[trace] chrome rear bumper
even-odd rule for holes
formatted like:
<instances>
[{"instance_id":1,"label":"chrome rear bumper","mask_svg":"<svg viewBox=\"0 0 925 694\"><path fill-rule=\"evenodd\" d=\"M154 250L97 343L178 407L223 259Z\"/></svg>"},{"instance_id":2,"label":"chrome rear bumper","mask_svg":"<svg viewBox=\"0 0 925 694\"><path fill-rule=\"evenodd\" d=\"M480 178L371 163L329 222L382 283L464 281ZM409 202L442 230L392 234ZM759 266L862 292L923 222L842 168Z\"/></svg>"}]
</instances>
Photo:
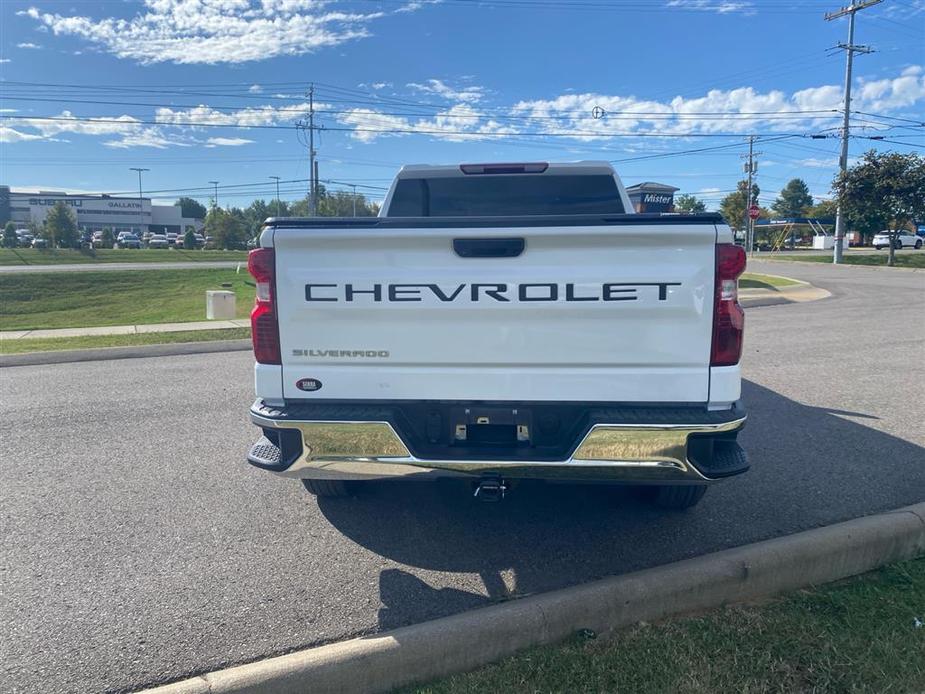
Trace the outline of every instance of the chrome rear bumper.
<instances>
[{"instance_id":1,"label":"chrome rear bumper","mask_svg":"<svg viewBox=\"0 0 925 694\"><path fill-rule=\"evenodd\" d=\"M388 421L302 420L274 416L271 410L256 402L251 411L252 422L266 430L297 430L301 448L288 460L282 459L274 466L254 460L253 450L261 446L274 445L264 438L252 449L251 462L286 477L320 479L361 480L416 476L421 477L498 475L509 478L528 478L635 483L704 484L716 479L701 472L688 458L688 440L691 435L724 435L742 428L746 419L743 413L727 421L700 423L595 423L567 459L554 461L536 460L424 459L414 456Z\"/></svg>"}]
</instances>

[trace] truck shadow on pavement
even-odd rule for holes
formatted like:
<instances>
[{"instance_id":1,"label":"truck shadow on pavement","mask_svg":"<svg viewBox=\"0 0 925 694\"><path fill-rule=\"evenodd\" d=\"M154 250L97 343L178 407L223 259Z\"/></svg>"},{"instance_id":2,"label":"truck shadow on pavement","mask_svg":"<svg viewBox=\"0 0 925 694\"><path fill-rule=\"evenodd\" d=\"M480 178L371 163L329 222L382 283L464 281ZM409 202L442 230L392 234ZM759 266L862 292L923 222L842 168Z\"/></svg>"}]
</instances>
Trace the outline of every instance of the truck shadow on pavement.
<instances>
[{"instance_id":1,"label":"truck shadow on pavement","mask_svg":"<svg viewBox=\"0 0 925 694\"><path fill-rule=\"evenodd\" d=\"M743 383L750 420L740 437L753 466L745 475L714 486L697 507L685 512L664 511L645 504L631 487L522 482L500 503L483 503L473 499L471 483L452 480L438 483L393 482L371 483L354 499L319 499L320 510L337 530L390 563L379 575L380 600L379 627L384 630L436 618L495 602L642 569L925 500L925 448L871 427L878 419L875 414L846 412L803 405L752 382Z\"/></svg>"}]
</instances>

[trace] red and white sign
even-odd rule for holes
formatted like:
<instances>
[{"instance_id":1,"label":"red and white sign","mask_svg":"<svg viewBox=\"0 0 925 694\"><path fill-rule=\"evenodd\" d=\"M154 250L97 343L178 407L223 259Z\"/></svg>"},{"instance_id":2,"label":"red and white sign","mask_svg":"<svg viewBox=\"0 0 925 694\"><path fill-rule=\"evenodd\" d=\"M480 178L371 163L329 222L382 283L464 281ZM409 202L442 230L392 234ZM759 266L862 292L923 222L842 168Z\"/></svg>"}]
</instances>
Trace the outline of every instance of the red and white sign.
<instances>
[{"instance_id":1,"label":"red and white sign","mask_svg":"<svg viewBox=\"0 0 925 694\"><path fill-rule=\"evenodd\" d=\"M760 214L760 210L758 206L752 205L748 211L748 215L750 219L755 220L759 218Z\"/></svg>"}]
</instances>

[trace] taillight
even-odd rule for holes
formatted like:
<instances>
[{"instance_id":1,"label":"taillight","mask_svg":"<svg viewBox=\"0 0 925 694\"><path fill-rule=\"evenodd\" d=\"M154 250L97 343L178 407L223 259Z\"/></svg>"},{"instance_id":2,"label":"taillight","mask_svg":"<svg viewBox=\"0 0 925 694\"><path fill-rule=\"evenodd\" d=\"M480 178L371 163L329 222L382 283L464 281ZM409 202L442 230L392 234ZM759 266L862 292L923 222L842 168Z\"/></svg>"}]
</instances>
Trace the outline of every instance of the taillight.
<instances>
[{"instance_id":1,"label":"taillight","mask_svg":"<svg viewBox=\"0 0 925 694\"><path fill-rule=\"evenodd\" d=\"M738 364L742 353L744 323L744 311L738 302L738 278L746 267L746 256L743 248L732 244L717 244L716 249L716 267L713 332L711 355L711 366L728 366Z\"/></svg>"},{"instance_id":2,"label":"taillight","mask_svg":"<svg viewBox=\"0 0 925 694\"><path fill-rule=\"evenodd\" d=\"M256 284L256 300L251 315L252 341L254 354L256 361L263 364L281 364L281 355L278 323L275 304L275 257L273 248L259 248L251 251L248 256L248 271L254 277Z\"/></svg>"}]
</instances>

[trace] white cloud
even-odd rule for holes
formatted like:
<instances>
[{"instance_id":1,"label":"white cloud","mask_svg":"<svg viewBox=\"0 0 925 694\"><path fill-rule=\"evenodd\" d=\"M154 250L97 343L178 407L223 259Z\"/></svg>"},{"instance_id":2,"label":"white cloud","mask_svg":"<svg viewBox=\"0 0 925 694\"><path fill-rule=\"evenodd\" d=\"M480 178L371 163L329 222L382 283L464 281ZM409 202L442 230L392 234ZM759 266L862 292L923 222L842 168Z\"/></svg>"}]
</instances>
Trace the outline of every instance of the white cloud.
<instances>
[{"instance_id":1,"label":"white cloud","mask_svg":"<svg viewBox=\"0 0 925 694\"><path fill-rule=\"evenodd\" d=\"M42 135L25 133L14 129L5 125L0 124L0 143L8 144L12 143L45 139Z\"/></svg>"},{"instance_id":2,"label":"white cloud","mask_svg":"<svg viewBox=\"0 0 925 694\"><path fill-rule=\"evenodd\" d=\"M331 0L144 0L144 9L129 19L112 17L96 18L84 15L70 16L44 12L33 6L22 13L36 20L56 34L79 37L118 57L137 61L143 64L170 62L181 64L239 63L264 60L282 55L300 55L369 36L369 24L385 16L385 12L347 12L334 9ZM416 3L402 7L397 11L412 11L421 5Z\"/></svg>"},{"instance_id":3,"label":"white cloud","mask_svg":"<svg viewBox=\"0 0 925 694\"><path fill-rule=\"evenodd\" d=\"M183 126L190 124L198 125L253 126L275 125L284 122L293 122L308 111L310 105L306 102L278 107L269 105L248 107L232 111L220 111L206 105L185 109L175 109L164 107L156 109L155 120L160 124L171 124ZM325 104L315 103L315 108L322 110L326 108Z\"/></svg>"},{"instance_id":4,"label":"white cloud","mask_svg":"<svg viewBox=\"0 0 925 694\"><path fill-rule=\"evenodd\" d=\"M156 129L148 128L131 133L124 134L120 139L107 141L103 143L106 147L125 149L139 147L147 147L159 149L165 149L172 146L189 147L192 143L187 142L166 136Z\"/></svg>"},{"instance_id":5,"label":"white cloud","mask_svg":"<svg viewBox=\"0 0 925 694\"><path fill-rule=\"evenodd\" d=\"M42 48L42 46L34 43L28 42L17 43L17 48L24 49L30 49L37 50Z\"/></svg>"},{"instance_id":6,"label":"white cloud","mask_svg":"<svg viewBox=\"0 0 925 694\"><path fill-rule=\"evenodd\" d=\"M26 127L36 131L31 133L19 133L31 140L55 140L55 136L64 133L93 136L118 136L118 139L105 141L104 145L117 148L144 147L152 147L161 149L171 146L190 146L189 138L181 133L166 133L159 128L140 123L138 119L129 115L96 117L92 118L76 117L69 111L63 111L60 115L44 118L11 118L6 121L19 129Z\"/></svg>"},{"instance_id":7,"label":"white cloud","mask_svg":"<svg viewBox=\"0 0 925 694\"><path fill-rule=\"evenodd\" d=\"M802 167L811 168L833 168L838 166L838 159L835 157L825 159L812 157L798 161L797 164Z\"/></svg>"},{"instance_id":8,"label":"white cloud","mask_svg":"<svg viewBox=\"0 0 925 694\"><path fill-rule=\"evenodd\" d=\"M12 62L11 59L5 58L0 58L0 64L4 64Z\"/></svg>"},{"instance_id":9,"label":"white cloud","mask_svg":"<svg viewBox=\"0 0 925 694\"><path fill-rule=\"evenodd\" d=\"M908 66L899 77L868 81L861 78L859 82L859 86L853 97L855 101L854 108L858 110L887 111L908 107L925 98L925 71L922 66ZM858 101L863 104L863 108L857 105Z\"/></svg>"},{"instance_id":10,"label":"white cloud","mask_svg":"<svg viewBox=\"0 0 925 694\"><path fill-rule=\"evenodd\" d=\"M925 12L925 0L906 0L902 5L895 3L889 3L883 7L883 15L899 19L905 19Z\"/></svg>"},{"instance_id":11,"label":"white cloud","mask_svg":"<svg viewBox=\"0 0 925 694\"><path fill-rule=\"evenodd\" d=\"M628 152L635 150L647 154L663 151L669 141L658 136L690 136L717 133L834 133L840 124L841 88L835 85L822 85L788 93L778 90L762 92L750 87L709 91L703 96L648 100L629 95L593 93L566 93L551 98L517 102L511 106L493 105L488 109L473 101L487 99L483 87L455 89L436 79L421 85L454 102L421 116L391 113L393 107L344 109L316 102L318 112L347 129L353 139L367 144L381 137L400 137L416 134L454 142L485 140L497 135L544 134L568 135L556 140L565 143L604 141L612 135L630 135L620 142ZM244 133L216 132L212 127L251 128L292 125L309 110L307 102L284 105L256 105L229 111L202 104L189 108L157 107L152 119L125 115L77 118L66 110L56 117L34 119L14 115L4 118L5 125L16 132L7 134L8 140L48 139L62 133L107 137L104 145L117 148L138 147L240 146L254 142ZM925 68L911 65L892 77L859 80L853 107L859 111L905 114L925 101ZM829 166L824 160L807 159L803 165L814 169ZM606 110L604 118L593 119L592 110L598 105ZM632 135L647 135L645 141Z\"/></svg>"},{"instance_id":12,"label":"white cloud","mask_svg":"<svg viewBox=\"0 0 925 694\"><path fill-rule=\"evenodd\" d=\"M681 136L717 133L792 132L807 133L830 132L839 125L843 89L837 85L822 85L788 93L781 90L762 92L751 87L742 87L726 90L715 89L696 97L676 97L665 100L648 100L629 95L568 92L552 98L517 102L510 107L492 106L493 115L480 112L478 102L487 98L482 87L454 88L439 80L431 79L424 83L410 83L410 88L456 102L429 116L395 115L386 108L356 108L335 117L341 124L353 128L352 138L369 143L380 137L424 133L443 140L458 141L476 139L494 133L513 135L521 133L570 133L572 141L599 141L616 134L632 134ZM915 105L925 100L925 70L918 65L903 69L897 77L874 80L859 80L854 103L857 110L887 113ZM606 110L604 118L594 119L591 110L599 106ZM648 139L646 147L649 151L657 140Z\"/></svg>"},{"instance_id":13,"label":"white cloud","mask_svg":"<svg viewBox=\"0 0 925 694\"><path fill-rule=\"evenodd\" d=\"M248 88L248 92L254 94L258 94L262 92L263 88L258 84L253 84Z\"/></svg>"},{"instance_id":14,"label":"white cloud","mask_svg":"<svg viewBox=\"0 0 925 694\"><path fill-rule=\"evenodd\" d=\"M372 109L355 108L337 117L340 123L353 127L352 137L363 142L371 142L382 136L403 136L413 134L426 134L437 138L455 142L484 139L486 135L509 134L516 134L517 129L490 118L486 119L470 104L463 103L452 106L428 118L411 118L382 113Z\"/></svg>"},{"instance_id":15,"label":"white cloud","mask_svg":"<svg viewBox=\"0 0 925 694\"><path fill-rule=\"evenodd\" d=\"M435 79L430 79L423 83L409 83L407 86L417 91L435 95L444 99L451 101L470 103L479 102L484 96L484 88L476 86L466 87L459 89L454 89L441 80Z\"/></svg>"},{"instance_id":16,"label":"white cloud","mask_svg":"<svg viewBox=\"0 0 925 694\"><path fill-rule=\"evenodd\" d=\"M227 146L240 146L253 143L254 140L243 138L213 137L209 137L207 141L206 147Z\"/></svg>"},{"instance_id":17,"label":"white cloud","mask_svg":"<svg viewBox=\"0 0 925 694\"><path fill-rule=\"evenodd\" d=\"M837 167L839 163L838 157L833 157L827 158L817 158L813 157L800 160L796 162L798 166L809 168L833 169ZM856 157L849 157L847 165L852 166L860 160Z\"/></svg>"},{"instance_id":18,"label":"white cloud","mask_svg":"<svg viewBox=\"0 0 925 694\"><path fill-rule=\"evenodd\" d=\"M747 134L757 130L787 132L797 131L812 132L838 126L838 111L842 105L842 87L835 85L821 85L788 94L779 90L760 92L750 87L709 91L704 96L691 98L677 97L664 102L641 100L635 97L589 93L562 95L553 99L520 102L512 108L515 114L539 118L540 130L554 131L572 130L584 133L578 139L593 140L603 134L619 132L640 132L676 135L728 132ZM908 107L925 100L925 71L919 65L904 69L898 77L871 81L859 80L853 99L853 108L860 111L889 112ZM595 105L604 108L609 114L596 120L590 114Z\"/></svg>"},{"instance_id":19,"label":"white cloud","mask_svg":"<svg viewBox=\"0 0 925 694\"><path fill-rule=\"evenodd\" d=\"M755 10L753 3L748 1L714 0L670 0L666 4L667 7L680 9L711 12L722 14L737 13L754 14Z\"/></svg>"}]
</instances>

